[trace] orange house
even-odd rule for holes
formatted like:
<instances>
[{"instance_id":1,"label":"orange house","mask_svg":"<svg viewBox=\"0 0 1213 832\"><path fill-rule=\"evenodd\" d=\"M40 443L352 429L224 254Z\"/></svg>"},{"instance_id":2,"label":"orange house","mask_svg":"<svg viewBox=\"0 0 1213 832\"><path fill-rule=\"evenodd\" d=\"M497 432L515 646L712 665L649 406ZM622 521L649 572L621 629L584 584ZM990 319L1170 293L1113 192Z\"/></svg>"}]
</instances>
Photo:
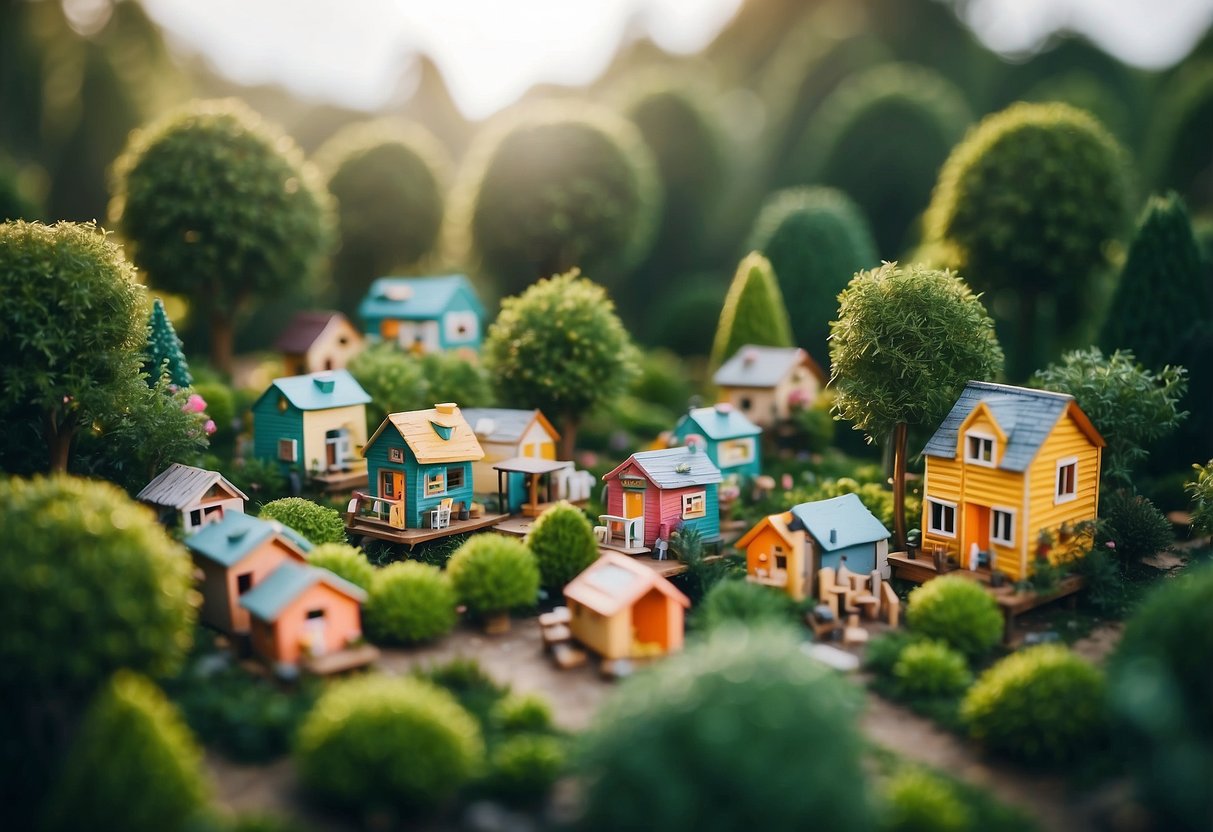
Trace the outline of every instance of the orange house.
<instances>
[{"instance_id":1,"label":"orange house","mask_svg":"<svg viewBox=\"0 0 1213 832\"><path fill-rule=\"evenodd\" d=\"M256 653L277 667L293 668L305 657L318 657L344 650L362 638L360 605L367 598L364 591L327 570L287 560L240 600L240 604L251 616L251 645Z\"/></svg>"},{"instance_id":2,"label":"orange house","mask_svg":"<svg viewBox=\"0 0 1213 832\"><path fill-rule=\"evenodd\" d=\"M244 634L250 630L249 612L240 605L241 597L253 589L286 561L304 563L311 544L297 533L277 522L267 522L242 513L227 513L220 522L210 524L184 541L202 575L201 588L203 599L200 616L203 623L227 633Z\"/></svg>"},{"instance_id":3,"label":"orange house","mask_svg":"<svg viewBox=\"0 0 1213 832\"><path fill-rule=\"evenodd\" d=\"M685 611L690 605L689 599L668 581L646 566L625 555L607 551L565 587L564 593L571 615L570 630L576 639L608 660L656 656L679 650L683 644Z\"/></svg>"}]
</instances>

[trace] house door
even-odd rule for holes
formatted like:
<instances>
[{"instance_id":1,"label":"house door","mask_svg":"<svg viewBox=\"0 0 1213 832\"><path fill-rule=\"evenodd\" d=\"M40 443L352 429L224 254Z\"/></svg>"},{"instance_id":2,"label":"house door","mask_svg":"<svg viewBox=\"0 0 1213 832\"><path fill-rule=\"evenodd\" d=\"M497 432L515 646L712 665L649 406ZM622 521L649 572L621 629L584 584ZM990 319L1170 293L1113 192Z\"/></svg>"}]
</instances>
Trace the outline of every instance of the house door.
<instances>
[{"instance_id":1,"label":"house door","mask_svg":"<svg viewBox=\"0 0 1213 832\"><path fill-rule=\"evenodd\" d=\"M630 519L644 516L644 492L640 491L624 491L624 517Z\"/></svg>"},{"instance_id":2,"label":"house door","mask_svg":"<svg viewBox=\"0 0 1213 832\"><path fill-rule=\"evenodd\" d=\"M325 635L326 625L323 608L308 611L305 626L305 639L312 656L322 656L326 651Z\"/></svg>"},{"instance_id":3,"label":"house door","mask_svg":"<svg viewBox=\"0 0 1213 832\"><path fill-rule=\"evenodd\" d=\"M344 467L347 460L350 456L350 437L349 430L345 428L326 431L325 437L326 453L326 470L334 470Z\"/></svg>"},{"instance_id":4,"label":"house door","mask_svg":"<svg viewBox=\"0 0 1213 832\"><path fill-rule=\"evenodd\" d=\"M972 558L975 551L988 552L990 544L990 507L970 503L965 506L963 537L963 543L961 555L961 562L964 567L972 569L977 567Z\"/></svg>"},{"instance_id":5,"label":"house door","mask_svg":"<svg viewBox=\"0 0 1213 832\"><path fill-rule=\"evenodd\" d=\"M400 518L403 522L404 512L404 501L405 477L403 471L386 469L379 472L379 498L400 504ZM378 503L378 509L382 510L386 507ZM390 519L381 515L381 519Z\"/></svg>"}]
</instances>

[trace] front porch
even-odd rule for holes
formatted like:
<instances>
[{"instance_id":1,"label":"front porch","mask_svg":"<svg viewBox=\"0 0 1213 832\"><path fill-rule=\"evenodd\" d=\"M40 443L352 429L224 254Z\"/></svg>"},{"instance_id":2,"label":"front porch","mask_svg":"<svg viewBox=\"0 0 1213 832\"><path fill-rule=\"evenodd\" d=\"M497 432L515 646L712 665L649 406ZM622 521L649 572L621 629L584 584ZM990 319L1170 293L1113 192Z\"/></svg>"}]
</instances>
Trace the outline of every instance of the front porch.
<instances>
[{"instance_id":1,"label":"front porch","mask_svg":"<svg viewBox=\"0 0 1213 832\"><path fill-rule=\"evenodd\" d=\"M509 511L514 502L515 495L510 493L510 475L515 473L523 475L524 501L520 504L519 513L526 517L537 517L557 501L553 479L553 473L572 467L572 462L551 460L533 457L514 457L492 464L498 475L498 506L503 510Z\"/></svg>"}]
</instances>

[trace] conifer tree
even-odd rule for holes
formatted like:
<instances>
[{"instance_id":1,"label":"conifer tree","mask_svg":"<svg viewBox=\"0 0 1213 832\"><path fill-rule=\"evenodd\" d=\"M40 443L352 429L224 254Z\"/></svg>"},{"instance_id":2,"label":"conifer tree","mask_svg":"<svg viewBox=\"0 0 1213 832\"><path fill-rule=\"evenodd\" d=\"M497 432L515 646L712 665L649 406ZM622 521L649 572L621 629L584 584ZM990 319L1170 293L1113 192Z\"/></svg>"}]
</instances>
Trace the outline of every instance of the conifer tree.
<instances>
[{"instance_id":1,"label":"conifer tree","mask_svg":"<svg viewBox=\"0 0 1213 832\"><path fill-rule=\"evenodd\" d=\"M741 347L748 344L781 347L793 346L790 320L775 273L766 257L757 252L752 252L740 262L722 308L711 357L712 366L718 367Z\"/></svg>"},{"instance_id":2,"label":"conifer tree","mask_svg":"<svg viewBox=\"0 0 1213 832\"><path fill-rule=\"evenodd\" d=\"M177 387L182 389L192 386L193 381L187 361L182 350L183 344L165 310L161 298L155 298L149 320L150 333L145 348L145 358L144 371L147 375L149 386L155 386L160 374L161 366L167 361L167 374L171 383Z\"/></svg>"}]
</instances>

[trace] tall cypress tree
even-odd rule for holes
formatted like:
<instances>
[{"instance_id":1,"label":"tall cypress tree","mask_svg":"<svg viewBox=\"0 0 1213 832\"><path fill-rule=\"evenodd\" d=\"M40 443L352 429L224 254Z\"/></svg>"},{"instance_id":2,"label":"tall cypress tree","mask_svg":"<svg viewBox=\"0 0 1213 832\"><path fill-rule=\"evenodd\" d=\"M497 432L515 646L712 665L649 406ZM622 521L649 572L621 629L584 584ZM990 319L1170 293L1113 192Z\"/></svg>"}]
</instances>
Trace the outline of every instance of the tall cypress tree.
<instances>
[{"instance_id":1,"label":"tall cypress tree","mask_svg":"<svg viewBox=\"0 0 1213 832\"><path fill-rule=\"evenodd\" d=\"M171 383L179 388L190 387L193 382L187 361L182 350L183 345L166 313L161 298L155 298L149 320L150 333L145 348L145 358L144 371L148 374L148 384L154 387L159 377L159 368L167 360L167 371Z\"/></svg>"},{"instance_id":2,"label":"tall cypress tree","mask_svg":"<svg viewBox=\"0 0 1213 832\"><path fill-rule=\"evenodd\" d=\"M712 367L718 367L741 347L747 344L782 347L793 346L790 319L773 269L768 259L757 252L752 252L740 262L722 309L711 357Z\"/></svg>"}]
</instances>

